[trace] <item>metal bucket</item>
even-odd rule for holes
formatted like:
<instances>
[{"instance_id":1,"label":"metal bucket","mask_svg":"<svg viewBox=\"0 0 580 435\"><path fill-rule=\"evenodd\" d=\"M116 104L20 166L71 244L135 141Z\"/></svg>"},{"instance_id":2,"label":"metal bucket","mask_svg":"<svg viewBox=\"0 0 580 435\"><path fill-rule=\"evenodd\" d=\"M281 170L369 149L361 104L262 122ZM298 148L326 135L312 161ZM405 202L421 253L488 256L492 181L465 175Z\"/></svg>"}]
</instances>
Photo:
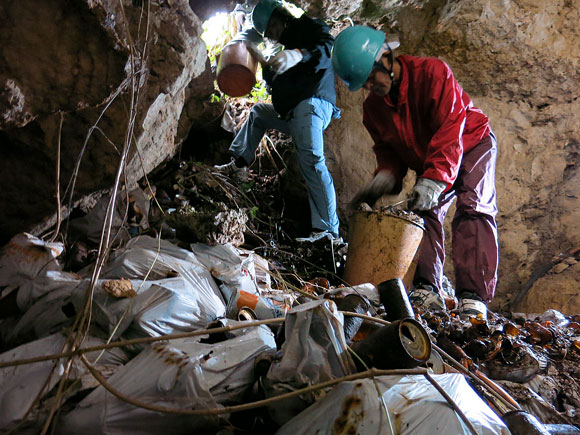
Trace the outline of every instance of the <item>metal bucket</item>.
<instances>
[{"instance_id":1,"label":"metal bucket","mask_svg":"<svg viewBox=\"0 0 580 435\"><path fill-rule=\"evenodd\" d=\"M257 61L248 49L246 43L242 41L232 41L225 46L220 54L217 67L217 84L221 91L232 97L240 97L250 93L256 81Z\"/></svg>"},{"instance_id":2,"label":"metal bucket","mask_svg":"<svg viewBox=\"0 0 580 435\"><path fill-rule=\"evenodd\" d=\"M348 252L343 279L350 285L356 285L369 282L375 285L391 279L398 278L403 279L406 286L410 286L409 277L405 280L405 276L412 263L420 244L425 230L423 226L402 217L379 211L356 211L352 217L349 228Z\"/></svg>"}]
</instances>

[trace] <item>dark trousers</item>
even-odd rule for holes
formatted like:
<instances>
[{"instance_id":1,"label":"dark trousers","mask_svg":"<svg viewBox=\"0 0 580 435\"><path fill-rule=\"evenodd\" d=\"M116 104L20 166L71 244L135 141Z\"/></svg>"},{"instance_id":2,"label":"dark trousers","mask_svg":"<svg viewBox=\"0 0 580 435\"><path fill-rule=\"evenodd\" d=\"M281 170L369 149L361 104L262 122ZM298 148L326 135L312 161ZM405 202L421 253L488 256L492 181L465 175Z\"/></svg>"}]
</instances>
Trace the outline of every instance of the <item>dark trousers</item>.
<instances>
[{"instance_id":1,"label":"dark trousers","mask_svg":"<svg viewBox=\"0 0 580 435\"><path fill-rule=\"evenodd\" d=\"M497 280L498 258L498 238L496 220L497 208L496 201L495 178L497 144L493 132L463 156L457 179L450 190L441 195L438 206L431 210L419 213L425 222L426 232L420 253L415 279L425 280L440 289L445 259L445 239L443 223L453 199L457 198L456 210L452 222L452 253L456 282L456 292L459 297L463 291L475 292L486 302L490 302L494 296Z\"/></svg>"}]
</instances>

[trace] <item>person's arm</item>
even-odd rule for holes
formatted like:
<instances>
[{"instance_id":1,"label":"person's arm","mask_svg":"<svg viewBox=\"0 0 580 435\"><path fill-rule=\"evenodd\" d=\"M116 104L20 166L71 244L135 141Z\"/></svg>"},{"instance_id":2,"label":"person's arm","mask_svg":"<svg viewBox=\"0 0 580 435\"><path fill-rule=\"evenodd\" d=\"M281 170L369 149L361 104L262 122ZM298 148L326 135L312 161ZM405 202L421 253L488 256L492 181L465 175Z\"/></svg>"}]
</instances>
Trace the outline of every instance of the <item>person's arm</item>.
<instances>
[{"instance_id":1,"label":"person's arm","mask_svg":"<svg viewBox=\"0 0 580 435\"><path fill-rule=\"evenodd\" d=\"M445 63L440 61L433 72L431 80L427 80L423 83L425 87L424 92L430 96L429 101L425 101L429 106L431 121L435 126L439 126L428 145L422 177L446 183L446 191L454 183L458 173L463 154L463 147L462 136L466 120L466 107L463 100L463 91L455 79L451 70Z\"/></svg>"},{"instance_id":2,"label":"person's arm","mask_svg":"<svg viewBox=\"0 0 580 435\"><path fill-rule=\"evenodd\" d=\"M256 46L262 42L263 42L263 38L252 26L247 26L241 30L232 38L232 42L235 41L242 41L256 45Z\"/></svg>"},{"instance_id":3,"label":"person's arm","mask_svg":"<svg viewBox=\"0 0 580 435\"><path fill-rule=\"evenodd\" d=\"M326 23L321 19L311 20L309 32L312 37L311 39L312 43L305 47L301 47L299 48L303 56L301 62L309 62L313 64L315 72L325 69L331 68L332 63L331 58L331 52L334 42L334 38L330 33L330 29Z\"/></svg>"},{"instance_id":4,"label":"person's arm","mask_svg":"<svg viewBox=\"0 0 580 435\"><path fill-rule=\"evenodd\" d=\"M408 169L406 164L401 159L391 146L382 139L373 122L367 114L363 112L363 123L374 142L373 149L376 158L377 166L374 172L375 175L382 171L388 171L395 177L396 183L393 189L393 193L399 193L402 187L402 181L406 174Z\"/></svg>"}]
</instances>

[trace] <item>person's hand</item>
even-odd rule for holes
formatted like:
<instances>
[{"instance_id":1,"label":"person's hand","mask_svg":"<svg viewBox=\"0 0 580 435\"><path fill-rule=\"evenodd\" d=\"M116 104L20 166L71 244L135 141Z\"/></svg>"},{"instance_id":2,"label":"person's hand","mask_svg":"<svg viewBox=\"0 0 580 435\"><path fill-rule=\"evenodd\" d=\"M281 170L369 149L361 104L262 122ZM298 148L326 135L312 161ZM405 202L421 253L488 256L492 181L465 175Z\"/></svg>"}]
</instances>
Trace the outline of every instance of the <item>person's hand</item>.
<instances>
[{"instance_id":1,"label":"person's hand","mask_svg":"<svg viewBox=\"0 0 580 435\"><path fill-rule=\"evenodd\" d=\"M432 209L438 204L440 195L446 187L447 183L440 181L427 178L419 178L411 192L409 197L408 208L412 210L423 211Z\"/></svg>"},{"instance_id":2,"label":"person's hand","mask_svg":"<svg viewBox=\"0 0 580 435\"><path fill-rule=\"evenodd\" d=\"M348 205L348 208L352 211L356 210L361 203L367 203L371 208L381 196L391 193L395 186L396 180L393 174L389 171L384 170L377 173L371 182L367 183L355 196Z\"/></svg>"},{"instance_id":3,"label":"person's hand","mask_svg":"<svg viewBox=\"0 0 580 435\"><path fill-rule=\"evenodd\" d=\"M246 41L246 46L248 50L256 60L258 62L262 65L267 65L268 63L262 52L258 47L257 44L252 42Z\"/></svg>"},{"instance_id":4,"label":"person's hand","mask_svg":"<svg viewBox=\"0 0 580 435\"><path fill-rule=\"evenodd\" d=\"M284 50L276 54L270 61L270 65L273 69L277 75L282 74L297 64L302 60L303 56L299 49L293 49L289 50Z\"/></svg>"}]
</instances>

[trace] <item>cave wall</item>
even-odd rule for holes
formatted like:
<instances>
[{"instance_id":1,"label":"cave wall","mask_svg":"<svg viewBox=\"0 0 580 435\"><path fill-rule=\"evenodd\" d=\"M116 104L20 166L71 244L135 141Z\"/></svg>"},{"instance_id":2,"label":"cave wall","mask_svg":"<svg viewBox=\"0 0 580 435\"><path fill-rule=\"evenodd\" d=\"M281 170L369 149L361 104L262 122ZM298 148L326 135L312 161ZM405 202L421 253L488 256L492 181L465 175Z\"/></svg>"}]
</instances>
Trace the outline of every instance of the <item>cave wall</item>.
<instances>
[{"instance_id":1,"label":"cave wall","mask_svg":"<svg viewBox=\"0 0 580 435\"><path fill-rule=\"evenodd\" d=\"M158 1L123 1L121 6L117 0L35 0L9 1L0 3L0 149L0 183L0 245L16 232L28 229L56 211L56 190L57 144L61 146L61 193L65 190L80 160L74 198L78 199L91 192L112 187L130 120L132 88L137 96L134 111L132 142L124 180L129 187L176 151L188 132L187 126L204 113L203 102L213 90L213 82L205 45L201 40L202 24L186 0Z\"/></svg>"},{"instance_id":2,"label":"cave wall","mask_svg":"<svg viewBox=\"0 0 580 435\"><path fill-rule=\"evenodd\" d=\"M539 279L538 272L552 257L580 245L580 174L578 170L580 146L580 72L580 33L576 24L580 17L578 2L564 0L549 2L538 0L513 1L505 0L463 1L381 1L345 2L345 10L353 10L354 22L374 25L393 35L398 35L401 43L398 53L441 58L451 66L456 77L475 102L489 117L499 145L496 178L499 211L498 220L500 239L500 279L494 307L501 308L532 285L527 297L512 309L540 312L548 308L560 309L565 312L578 312L580 306L569 304L580 291L580 272L577 267L569 267L555 279L547 277L534 285L530 280ZM326 133L329 152L341 205L345 204L361 184L370 177L375 161L367 155L371 142L364 129L353 121L362 119L361 105L365 90L350 95L345 87L338 85L339 102L344 118L333 122ZM303 7L315 14L327 8L340 8L340 2L326 1L303 2Z\"/></svg>"}]
</instances>

